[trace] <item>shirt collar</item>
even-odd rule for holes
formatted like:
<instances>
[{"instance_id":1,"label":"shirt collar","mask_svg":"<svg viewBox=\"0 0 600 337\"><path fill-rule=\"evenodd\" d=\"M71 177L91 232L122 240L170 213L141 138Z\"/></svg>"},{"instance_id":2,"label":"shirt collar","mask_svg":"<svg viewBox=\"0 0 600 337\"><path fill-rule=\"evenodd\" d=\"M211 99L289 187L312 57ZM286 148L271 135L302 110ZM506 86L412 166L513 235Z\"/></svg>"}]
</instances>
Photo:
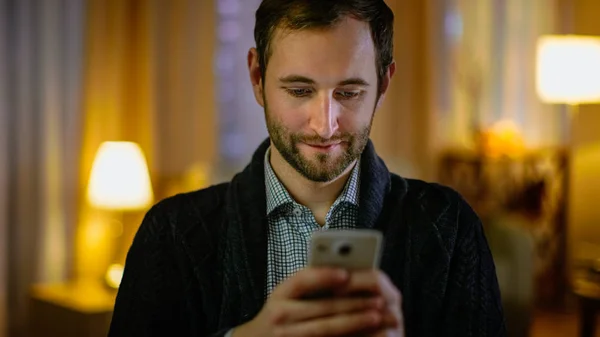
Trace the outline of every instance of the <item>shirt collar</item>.
<instances>
[{"instance_id":1,"label":"shirt collar","mask_svg":"<svg viewBox=\"0 0 600 337\"><path fill-rule=\"evenodd\" d=\"M277 177L270 163L270 146L265 153L264 161L265 181L266 194L267 214L268 216L276 209L282 206L295 203L289 193ZM343 203L348 203L358 207L359 203L360 171L360 160L358 160L351 172L350 176L344 187L344 188L332 206L332 208Z\"/></svg>"}]
</instances>

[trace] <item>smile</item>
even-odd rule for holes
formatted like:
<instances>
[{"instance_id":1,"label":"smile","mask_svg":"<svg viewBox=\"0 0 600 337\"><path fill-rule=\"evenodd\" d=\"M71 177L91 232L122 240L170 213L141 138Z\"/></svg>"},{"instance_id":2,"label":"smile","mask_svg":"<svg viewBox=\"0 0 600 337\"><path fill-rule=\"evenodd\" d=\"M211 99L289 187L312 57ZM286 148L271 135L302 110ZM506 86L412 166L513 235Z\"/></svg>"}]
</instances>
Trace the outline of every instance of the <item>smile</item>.
<instances>
[{"instance_id":1,"label":"smile","mask_svg":"<svg viewBox=\"0 0 600 337\"><path fill-rule=\"evenodd\" d=\"M304 144L315 150L327 152L335 149L341 145L341 141L340 143L324 144Z\"/></svg>"}]
</instances>

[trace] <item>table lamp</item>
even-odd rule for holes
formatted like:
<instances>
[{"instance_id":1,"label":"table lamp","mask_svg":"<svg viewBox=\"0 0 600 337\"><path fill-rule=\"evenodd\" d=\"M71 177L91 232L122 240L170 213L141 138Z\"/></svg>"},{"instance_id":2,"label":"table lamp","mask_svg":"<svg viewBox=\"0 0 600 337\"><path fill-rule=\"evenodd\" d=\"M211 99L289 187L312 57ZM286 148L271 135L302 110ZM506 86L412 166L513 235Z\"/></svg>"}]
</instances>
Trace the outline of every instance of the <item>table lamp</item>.
<instances>
[{"instance_id":1,"label":"table lamp","mask_svg":"<svg viewBox=\"0 0 600 337\"><path fill-rule=\"evenodd\" d=\"M87 199L92 206L101 209L119 213L122 221L123 212L144 210L153 203L153 194L150 177L145 157L142 150L138 144L131 142L109 141L101 144L97 152L91 171L87 192ZM120 262L115 261L109 266L105 276L107 285L113 288L118 288L122 276L123 266Z\"/></svg>"},{"instance_id":2,"label":"table lamp","mask_svg":"<svg viewBox=\"0 0 600 337\"><path fill-rule=\"evenodd\" d=\"M537 48L536 88L539 97L543 102L555 104L566 104L570 106L572 114L576 113L580 104L596 103L600 102L600 37L573 35L544 35L539 38Z\"/></svg>"}]
</instances>

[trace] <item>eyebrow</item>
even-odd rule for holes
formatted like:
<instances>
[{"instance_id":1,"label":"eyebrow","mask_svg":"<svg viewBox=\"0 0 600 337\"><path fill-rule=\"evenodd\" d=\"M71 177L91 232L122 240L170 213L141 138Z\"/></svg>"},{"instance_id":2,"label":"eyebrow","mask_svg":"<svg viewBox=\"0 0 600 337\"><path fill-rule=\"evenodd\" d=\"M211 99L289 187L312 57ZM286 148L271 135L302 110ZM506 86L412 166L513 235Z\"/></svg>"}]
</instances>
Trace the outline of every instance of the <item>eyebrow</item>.
<instances>
[{"instance_id":1,"label":"eyebrow","mask_svg":"<svg viewBox=\"0 0 600 337\"><path fill-rule=\"evenodd\" d=\"M283 83L300 83L311 84L311 85L315 84L315 81L307 77L299 75L290 75L283 77L279 78L279 81ZM354 85L365 86L369 86L369 83L362 78L354 77L355 78L351 78L338 82L338 86Z\"/></svg>"}]
</instances>

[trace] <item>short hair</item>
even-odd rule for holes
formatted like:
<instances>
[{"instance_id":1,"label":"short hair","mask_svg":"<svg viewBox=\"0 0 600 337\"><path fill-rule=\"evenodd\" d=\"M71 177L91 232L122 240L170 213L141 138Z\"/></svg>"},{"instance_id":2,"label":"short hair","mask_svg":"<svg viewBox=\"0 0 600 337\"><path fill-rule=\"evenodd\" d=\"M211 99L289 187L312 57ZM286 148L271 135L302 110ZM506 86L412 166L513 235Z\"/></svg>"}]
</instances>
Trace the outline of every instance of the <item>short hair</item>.
<instances>
[{"instance_id":1,"label":"short hair","mask_svg":"<svg viewBox=\"0 0 600 337\"><path fill-rule=\"evenodd\" d=\"M348 16L369 24L376 54L376 63L378 86L382 85L382 80L393 60L393 25L394 17L393 13L383 0L263 0L256 12L254 35L263 82L269 59L272 53L271 44L276 29L282 29L290 31L297 31L307 29L321 29L335 26L340 20Z\"/></svg>"}]
</instances>

